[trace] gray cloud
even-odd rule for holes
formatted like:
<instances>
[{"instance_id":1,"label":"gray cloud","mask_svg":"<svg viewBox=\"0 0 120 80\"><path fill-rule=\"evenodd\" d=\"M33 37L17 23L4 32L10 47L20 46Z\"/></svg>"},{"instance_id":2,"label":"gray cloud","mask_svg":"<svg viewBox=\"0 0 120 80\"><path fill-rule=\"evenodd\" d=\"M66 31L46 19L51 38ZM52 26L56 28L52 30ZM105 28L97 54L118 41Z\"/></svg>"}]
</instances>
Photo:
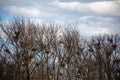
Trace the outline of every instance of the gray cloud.
<instances>
[{"instance_id":1,"label":"gray cloud","mask_svg":"<svg viewBox=\"0 0 120 80\"><path fill-rule=\"evenodd\" d=\"M112 33L119 32L120 26L120 6L117 2L118 1L108 0L27 0L29 1L21 0L0 0L0 14L2 14L6 13L7 15L14 16L18 15L31 17L32 18L37 18L37 21L51 20L54 22L59 23L64 25L67 24L77 22L77 23L79 27L81 32L87 35L91 35L100 33L104 33L104 32L108 33Z\"/></svg>"},{"instance_id":2,"label":"gray cloud","mask_svg":"<svg viewBox=\"0 0 120 80\"><path fill-rule=\"evenodd\" d=\"M55 3L57 6L63 9L68 11L75 12L84 13L97 15L108 16L120 16L120 5L115 1L106 1L96 2L88 3L74 2L59 2L59 1Z\"/></svg>"},{"instance_id":3,"label":"gray cloud","mask_svg":"<svg viewBox=\"0 0 120 80\"><path fill-rule=\"evenodd\" d=\"M88 2L86 3L91 2L104 1L114 1L112 0L60 0L58 1L65 2Z\"/></svg>"},{"instance_id":4,"label":"gray cloud","mask_svg":"<svg viewBox=\"0 0 120 80\"><path fill-rule=\"evenodd\" d=\"M67 13L75 15L77 14L78 15L83 15L81 14L89 15L93 14L91 15L109 16L120 16L120 5L115 1L105 0L107 1L91 0L83 0L90 3L74 2L72 2L74 0L70 0L71 2L63 2L56 0L52 1L54 0L43 0L45 1L41 0L30 0L26 2L25 0L0 0L0 3L3 8L0 9L3 11L4 11L13 15L17 14L17 15L21 14L19 15L25 15L29 13L29 11L33 11L35 13L31 13L28 15L26 16L43 16L43 14L45 15L49 15L53 14L57 15L58 13L58 15L62 13L63 14ZM89 2L91 1L98 1L96 2ZM76 0L79 1L84 1L82 0ZM68 1L68 0L64 0L67 1Z\"/></svg>"}]
</instances>

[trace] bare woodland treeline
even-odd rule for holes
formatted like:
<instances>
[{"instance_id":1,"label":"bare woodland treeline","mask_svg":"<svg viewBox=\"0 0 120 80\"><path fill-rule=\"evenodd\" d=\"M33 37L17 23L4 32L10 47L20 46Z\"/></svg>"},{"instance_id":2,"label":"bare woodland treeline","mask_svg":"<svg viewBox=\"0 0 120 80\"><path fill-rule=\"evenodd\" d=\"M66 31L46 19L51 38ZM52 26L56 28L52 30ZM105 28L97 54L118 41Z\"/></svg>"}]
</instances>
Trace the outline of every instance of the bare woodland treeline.
<instances>
[{"instance_id":1,"label":"bare woodland treeline","mask_svg":"<svg viewBox=\"0 0 120 80\"><path fill-rule=\"evenodd\" d=\"M15 19L6 24L5 22L1 20L0 25L0 31L4 32L0 35L0 80L120 80L120 35L118 34L108 35L106 34L102 36L98 36L94 37L89 40L86 40L82 38L78 30L74 28L70 28L68 29L52 24L42 24L42 25L31 22L24 19Z\"/></svg>"}]
</instances>

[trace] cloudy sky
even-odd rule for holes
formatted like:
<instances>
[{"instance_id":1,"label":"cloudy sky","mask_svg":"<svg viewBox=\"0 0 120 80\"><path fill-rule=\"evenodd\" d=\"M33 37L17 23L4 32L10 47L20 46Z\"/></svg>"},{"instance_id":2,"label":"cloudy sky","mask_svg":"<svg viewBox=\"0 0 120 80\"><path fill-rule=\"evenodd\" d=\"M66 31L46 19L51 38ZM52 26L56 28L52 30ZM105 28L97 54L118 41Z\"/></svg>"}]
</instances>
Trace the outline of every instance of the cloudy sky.
<instances>
[{"instance_id":1,"label":"cloudy sky","mask_svg":"<svg viewBox=\"0 0 120 80\"><path fill-rule=\"evenodd\" d=\"M120 0L0 0L0 16L6 18L6 19L10 19L13 16L24 16L29 18L34 19L37 21L50 21L64 25L67 24L77 24L78 29L80 29L81 33L86 36L86 35L88 36L95 35L101 33L119 33L120 31Z\"/></svg>"}]
</instances>

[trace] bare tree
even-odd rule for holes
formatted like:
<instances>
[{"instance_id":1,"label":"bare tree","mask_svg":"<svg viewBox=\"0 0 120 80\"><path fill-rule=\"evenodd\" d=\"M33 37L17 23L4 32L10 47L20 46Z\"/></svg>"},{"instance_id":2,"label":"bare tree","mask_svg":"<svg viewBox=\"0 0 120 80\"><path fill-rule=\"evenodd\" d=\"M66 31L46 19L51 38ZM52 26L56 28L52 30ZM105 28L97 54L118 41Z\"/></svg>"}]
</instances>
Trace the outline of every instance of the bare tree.
<instances>
[{"instance_id":1,"label":"bare tree","mask_svg":"<svg viewBox=\"0 0 120 80\"><path fill-rule=\"evenodd\" d=\"M37 24L28 20L24 19L25 18L19 19L15 18L15 19L7 23L3 21L0 22L0 31L4 32L0 36L0 80L119 80L120 78L120 59L119 55L120 51L120 38L119 34L107 35L102 35L93 37L88 40L82 38L78 29L77 29L73 26L68 29L64 28L52 23Z\"/></svg>"}]
</instances>

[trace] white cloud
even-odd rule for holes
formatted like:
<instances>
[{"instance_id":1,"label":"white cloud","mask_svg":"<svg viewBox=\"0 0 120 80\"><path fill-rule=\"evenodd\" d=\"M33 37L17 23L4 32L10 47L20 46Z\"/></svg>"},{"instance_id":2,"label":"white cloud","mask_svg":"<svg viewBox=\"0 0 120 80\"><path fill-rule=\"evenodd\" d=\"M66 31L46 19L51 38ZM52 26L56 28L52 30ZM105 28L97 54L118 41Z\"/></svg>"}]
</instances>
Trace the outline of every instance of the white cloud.
<instances>
[{"instance_id":1,"label":"white cloud","mask_svg":"<svg viewBox=\"0 0 120 80\"><path fill-rule=\"evenodd\" d=\"M3 11L13 16L20 16L35 17L47 17L51 16L52 17L60 15L59 14L57 11L59 10L51 4L53 3L48 4L46 1L45 3L43 2L44 3L34 2L32 3L31 1L31 4L23 3L24 4L18 3L18 5L14 4L10 5L4 5L3 7ZM34 0L36 1L38 0Z\"/></svg>"},{"instance_id":2,"label":"white cloud","mask_svg":"<svg viewBox=\"0 0 120 80\"><path fill-rule=\"evenodd\" d=\"M24 7L10 6L6 6L8 7L3 8L12 15L20 15L32 17L44 16L46 14L44 12L40 12L37 8L31 7Z\"/></svg>"},{"instance_id":3,"label":"white cloud","mask_svg":"<svg viewBox=\"0 0 120 80\"><path fill-rule=\"evenodd\" d=\"M91 8L91 12L92 11L97 14L103 15L114 16L120 16L120 5L115 1L104 1L102 2L98 2L90 3L89 6Z\"/></svg>"},{"instance_id":4,"label":"white cloud","mask_svg":"<svg viewBox=\"0 0 120 80\"><path fill-rule=\"evenodd\" d=\"M28 1L24 0L0 0L0 4L18 4L23 3L21 4L27 3L25 4L30 3L32 3L37 2L35 3L39 2L41 3L44 2L52 2L54 0L26 0Z\"/></svg>"},{"instance_id":5,"label":"white cloud","mask_svg":"<svg viewBox=\"0 0 120 80\"><path fill-rule=\"evenodd\" d=\"M37 18L37 19L32 21L40 23L50 21L52 21L56 23L64 25L67 24L71 24L75 22L77 22L79 26L81 33L82 33L88 36L100 34L98 33L112 33L119 32L120 25L119 20L120 22L120 4L119 4L115 1L109 0L103 1L95 1L89 0L89 2L86 0L83 2L82 2L78 0L77 1L76 3L74 0L66 0L67 2L59 0L30 0L27 2L24 0L0 0L0 4L2 4L0 9L4 8L3 10L3 14L5 13L11 16L27 16L31 18ZM1 11L2 13L2 10Z\"/></svg>"},{"instance_id":6,"label":"white cloud","mask_svg":"<svg viewBox=\"0 0 120 80\"><path fill-rule=\"evenodd\" d=\"M109 28L97 26L97 25L84 24L80 24L79 27L80 33L85 37L91 37L92 36L99 35L102 34L100 35L106 34L110 34L110 32Z\"/></svg>"},{"instance_id":7,"label":"white cloud","mask_svg":"<svg viewBox=\"0 0 120 80\"><path fill-rule=\"evenodd\" d=\"M101 1L88 3L74 2L62 2L56 1L54 4L58 6L58 7L62 9L71 11L72 12L76 12L90 14L90 13L93 14L105 16L120 16L120 4L119 4L115 1Z\"/></svg>"}]
</instances>

